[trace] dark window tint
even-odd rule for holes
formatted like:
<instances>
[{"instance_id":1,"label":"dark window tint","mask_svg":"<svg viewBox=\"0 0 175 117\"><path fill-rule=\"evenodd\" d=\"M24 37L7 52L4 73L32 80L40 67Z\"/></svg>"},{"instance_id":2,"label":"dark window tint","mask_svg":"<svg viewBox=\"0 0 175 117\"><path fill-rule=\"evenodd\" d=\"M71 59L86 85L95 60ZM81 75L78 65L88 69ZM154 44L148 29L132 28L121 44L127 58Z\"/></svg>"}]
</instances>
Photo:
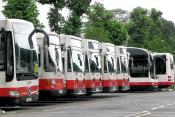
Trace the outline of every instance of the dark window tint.
<instances>
[{"instance_id":1,"label":"dark window tint","mask_svg":"<svg viewBox=\"0 0 175 117\"><path fill-rule=\"evenodd\" d=\"M166 74L166 56L158 56L160 57L156 57L156 69L155 70L156 74Z\"/></svg>"},{"instance_id":2,"label":"dark window tint","mask_svg":"<svg viewBox=\"0 0 175 117\"><path fill-rule=\"evenodd\" d=\"M89 72L89 66L88 57L89 56L85 55L85 71L88 72Z\"/></svg>"},{"instance_id":3,"label":"dark window tint","mask_svg":"<svg viewBox=\"0 0 175 117\"><path fill-rule=\"evenodd\" d=\"M69 48L67 51L67 60L68 58L67 63L68 72L71 72L72 71L71 60L71 54Z\"/></svg>"},{"instance_id":4,"label":"dark window tint","mask_svg":"<svg viewBox=\"0 0 175 117\"><path fill-rule=\"evenodd\" d=\"M44 55L45 56L44 59L44 70L47 72L54 72L56 67L55 66L53 61L49 53L48 47L45 46L45 50Z\"/></svg>"},{"instance_id":5,"label":"dark window tint","mask_svg":"<svg viewBox=\"0 0 175 117\"><path fill-rule=\"evenodd\" d=\"M2 34L1 30L0 33L0 70L5 70L5 63L4 59L5 57L4 53L4 49L5 41L4 43L5 39L5 38L4 34Z\"/></svg>"},{"instance_id":6,"label":"dark window tint","mask_svg":"<svg viewBox=\"0 0 175 117\"><path fill-rule=\"evenodd\" d=\"M14 61L13 52L13 48L12 37L10 32L8 32L7 35L7 50L6 48L7 52L7 66L6 70L7 68L6 73L6 82L9 82L13 80L14 76Z\"/></svg>"},{"instance_id":7,"label":"dark window tint","mask_svg":"<svg viewBox=\"0 0 175 117\"><path fill-rule=\"evenodd\" d=\"M21 48L16 44L15 48L16 50L16 61L17 67L16 65L17 73L17 80L27 80L36 79L37 77L37 72L39 72L34 70L36 69L38 64L37 59L37 55L35 50L33 50Z\"/></svg>"},{"instance_id":8,"label":"dark window tint","mask_svg":"<svg viewBox=\"0 0 175 117\"><path fill-rule=\"evenodd\" d=\"M148 77L149 70L148 63L148 57L146 56L132 56L131 58L130 56L129 69L129 70L131 77L139 77L137 78L144 77Z\"/></svg>"},{"instance_id":9,"label":"dark window tint","mask_svg":"<svg viewBox=\"0 0 175 117\"><path fill-rule=\"evenodd\" d=\"M117 73L120 73L120 60L121 59L117 58Z\"/></svg>"},{"instance_id":10,"label":"dark window tint","mask_svg":"<svg viewBox=\"0 0 175 117\"><path fill-rule=\"evenodd\" d=\"M104 73L107 73L107 63L106 56L104 56Z\"/></svg>"}]
</instances>

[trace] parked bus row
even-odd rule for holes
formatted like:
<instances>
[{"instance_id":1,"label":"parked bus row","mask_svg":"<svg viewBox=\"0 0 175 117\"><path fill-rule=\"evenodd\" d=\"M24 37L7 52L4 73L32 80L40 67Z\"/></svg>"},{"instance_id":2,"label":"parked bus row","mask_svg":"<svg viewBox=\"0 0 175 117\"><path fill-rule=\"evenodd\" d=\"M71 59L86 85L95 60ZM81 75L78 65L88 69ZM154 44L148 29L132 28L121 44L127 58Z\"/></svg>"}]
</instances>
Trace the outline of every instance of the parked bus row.
<instances>
[{"instance_id":1,"label":"parked bus row","mask_svg":"<svg viewBox=\"0 0 175 117\"><path fill-rule=\"evenodd\" d=\"M67 35L59 35L55 33L51 32L46 32L41 30L35 29L32 23L26 21L15 19L0 19L0 54L1 52L0 61L0 102L8 102L19 103L35 101L39 98L51 98L60 96L65 95L92 95L93 93L104 92L116 92L120 89L121 90L125 90L129 89L129 81L128 68L128 63L129 58L125 48L123 52L122 47L118 47L112 44L108 43L101 43L97 41L88 39L83 39L78 37ZM117 48L120 51L116 52Z\"/></svg>"},{"instance_id":2,"label":"parked bus row","mask_svg":"<svg viewBox=\"0 0 175 117\"><path fill-rule=\"evenodd\" d=\"M52 98L56 98L60 96L67 95L75 96L76 95L85 95L89 96L95 93L99 93L103 92L108 93L114 93L131 89L167 87L173 85L174 81L174 77L173 58L171 54L167 53L152 53L145 49L132 47L116 46L112 44L100 42L90 39L83 39L75 36L67 35L59 35L53 32L46 32L42 30L35 29L32 23L23 20L13 19L0 19L0 92L0 102L7 103L21 104L27 102L37 101L39 99Z\"/></svg>"}]
</instances>

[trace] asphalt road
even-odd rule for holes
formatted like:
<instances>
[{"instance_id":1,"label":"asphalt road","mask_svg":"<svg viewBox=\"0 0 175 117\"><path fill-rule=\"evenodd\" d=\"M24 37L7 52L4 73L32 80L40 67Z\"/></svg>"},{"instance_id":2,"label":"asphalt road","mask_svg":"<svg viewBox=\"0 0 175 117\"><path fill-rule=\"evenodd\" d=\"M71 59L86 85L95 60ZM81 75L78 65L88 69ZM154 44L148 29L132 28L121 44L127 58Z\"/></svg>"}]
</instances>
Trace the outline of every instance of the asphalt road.
<instances>
[{"instance_id":1,"label":"asphalt road","mask_svg":"<svg viewBox=\"0 0 175 117\"><path fill-rule=\"evenodd\" d=\"M0 116L5 117L175 117L175 91L157 91L153 92L145 91L138 91L140 92L119 93L111 94L113 93L105 94L96 94L92 96L88 97L66 98L59 99L56 101L47 101L28 104L22 107L1 108L5 110L5 114L0 113Z\"/></svg>"}]
</instances>

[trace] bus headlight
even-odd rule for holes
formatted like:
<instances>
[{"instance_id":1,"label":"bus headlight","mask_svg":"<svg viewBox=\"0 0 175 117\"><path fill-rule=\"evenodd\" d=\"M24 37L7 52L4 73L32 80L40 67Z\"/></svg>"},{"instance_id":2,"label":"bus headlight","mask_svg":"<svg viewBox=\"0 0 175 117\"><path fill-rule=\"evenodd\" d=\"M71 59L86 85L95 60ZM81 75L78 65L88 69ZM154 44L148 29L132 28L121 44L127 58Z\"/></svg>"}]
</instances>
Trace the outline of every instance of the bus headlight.
<instances>
[{"instance_id":1,"label":"bus headlight","mask_svg":"<svg viewBox=\"0 0 175 117\"><path fill-rule=\"evenodd\" d=\"M19 97L20 96L20 92L18 91L9 91L9 95L15 97Z\"/></svg>"}]
</instances>

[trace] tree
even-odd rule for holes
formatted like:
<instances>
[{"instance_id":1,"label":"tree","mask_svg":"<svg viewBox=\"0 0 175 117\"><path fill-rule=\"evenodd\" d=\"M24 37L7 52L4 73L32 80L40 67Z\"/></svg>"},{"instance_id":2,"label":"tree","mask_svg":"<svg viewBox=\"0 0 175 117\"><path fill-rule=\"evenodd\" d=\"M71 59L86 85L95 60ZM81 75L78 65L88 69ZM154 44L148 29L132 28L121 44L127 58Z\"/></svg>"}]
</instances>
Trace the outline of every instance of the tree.
<instances>
[{"instance_id":1,"label":"tree","mask_svg":"<svg viewBox=\"0 0 175 117\"><path fill-rule=\"evenodd\" d=\"M141 47L149 49L156 52L173 52L173 49L175 49L175 39L174 41L175 33L175 28L174 23L173 23L162 18L162 12L155 9L154 8L149 11L140 7L136 7L131 13L130 16L130 20L128 24L127 25L128 32L130 36L129 45L132 46Z\"/></svg>"},{"instance_id":2,"label":"tree","mask_svg":"<svg viewBox=\"0 0 175 117\"><path fill-rule=\"evenodd\" d=\"M110 22L109 20L107 27L106 25L106 29L108 32L108 37L111 41L112 43L116 45L120 45L124 44L125 40L126 42L128 38L128 34L127 31L123 25L123 24L119 22L116 20L111 20Z\"/></svg>"},{"instance_id":3,"label":"tree","mask_svg":"<svg viewBox=\"0 0 175 117\"><path fill-rule=\"evenodd\" d=\"M128 32L130 36L130 40L131 38L129 45L131 46L142 47L146 47L146 43L145 42L146 40L150 40L150 31L153 25L153 23L151 19L148 14L148 10L146 9L140 8L142 7L138 7L134 9L133 10L130 15L130 21L127 26Z\"/></svg>"},{"instance_id":4,"label":"tree","mask_svg":"<svg viewBox=\"0 0 175 117\"><path fill-rule=\"evenodd\" d=\"M159 53L167 52L171 52L169 53L173 52L172 48L165 40L158 38L154 39L152 39L152 40L148 42L147 47L147 49L151 50L155 52L161 52Z\"/></svg>"},{"instance_id":5,"label":"tree","mask_svg":"<svg viewBox=\"0 0 175 117\"><path fill-rule=\"evenodd\" d=\"M39 10L38 12L36 4L34 0L6 0L7 4L4 7L4 8L3 12L6 17L10 18L14 18L23 19L29 21L33 23L35 27L38 27L42 28L43 26L44 25L40 24L39 20L37 18L39 14Z\"/></svg>"},{"instance_id":6,"label":"tree","mask_svg":"<svg viewBox=\"0 0 175 117\"><path fill-rule=\"evenodd\" d=\"M106 10L103 5L99 3L94 3L96 4L92 5L90 11L88 15L88 22L86 23L85 30L85 37L87 38L96 39L100 41L106 42L110 42L116 45L120 45L127 40L127 35L128 37L127 31L123 25L123 24L116 20L115 16L112 11Z\"/></svg>"},{"instance_id":7,"label":"tree","mask_svg":"<svg viewBox=\"0 0 175 117\"><path fill-rule=\"evenodd\" d=\"M41 3L44 4L50 4L52 6L48 14L49 24L51 30L57 32L58 34L63 33L73 35L80 35L81 28L82 26L82 22L81 18L83 14L88 12L88 8L90 4L91 0L37 0ZM68 8L70 10L70 14L67 20L65 20L65 19L60 12L63 8Z\"/></svg>"}]
</instances>

